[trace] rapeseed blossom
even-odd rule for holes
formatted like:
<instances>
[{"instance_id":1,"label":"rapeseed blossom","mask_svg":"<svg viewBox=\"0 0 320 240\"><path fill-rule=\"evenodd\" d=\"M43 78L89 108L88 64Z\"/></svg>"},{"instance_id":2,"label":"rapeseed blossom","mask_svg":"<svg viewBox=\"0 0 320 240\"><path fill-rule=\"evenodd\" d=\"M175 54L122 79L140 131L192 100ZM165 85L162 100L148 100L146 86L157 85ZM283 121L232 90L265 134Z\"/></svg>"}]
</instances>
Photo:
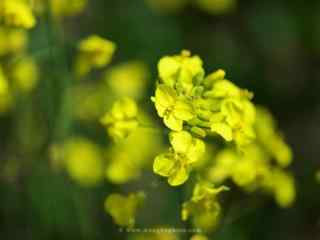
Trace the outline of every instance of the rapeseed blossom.
<instances>
[{"instance_id":1,"label":"rapeseed blossom","mask_svg":"<svg viewBox=\"0 0 320 240\"><path fill-rule=\"evenodd\" d=\"M68 173L71 178L78 183L83 186L93 186L99 183L103 178L103 169L104 165L103 160L103 156L100 147L89 140L81 137L67 139L63 145L59 147L58 151L62 161L62 165L64 166Z\"/></svg>"},{"instance_id":2,"label":"rapeseed blossom","mask_svg":"<svg viewBox=\"0 0 320 240\"><path fill-rule=\"evenodd\" d=\"M22 52L25 50L27 42L27 34L25 30L20 29L16 29L5 27L0 27L0 56L4 56L12 54L17 54Z\"/></svg>"},{"instance_id":3,"label":"rapeseed blossom","mask_svg":"<svg viewBox=\"0 0 320 240\"><path fill-rule=\"evenodd\" d=\"M8 26L26 28L24 29L29 29L33 28L36 24L36 19L32 12L31 6L27 3L21 0L2 0L0 3L0 22L1 22Z\"/></svg>"},{"instance_id":4,"label":"rapeseed blossom","mask_svg":"<svg viewBox=\"0 0 320 240\"><path fill-rule=\"evenodd\" d=\"M79 53L78 54L75 65L75 71L77 76L81 77L87 74L94 69L99 69L109 64L111 60L116 49L116 45L109 40L96 35L93 35L86 38L79 43L78 48Z\"/></svg>"},{"instance_id":5,"label":"rapeseed blossom","mask_svg":"<svg viewBox=\"0 0 320 240\"><path fill-rule=\"evenodd\" d=\"M257 107L257 116L254 126L254 130L257 137L255 141L249 145L241 152L229 147L222 150L215 155L213 166L209 167L207 171L207 178L216 183L221 183L230 177L235 184L247 191L254 191L260 189L273 195L279 206L283 207L287 207L291 206L295 198L295 186L294 179L290 173L285 168L289 166L292 160L292 155L290 147L284 142L282 135L279 134L271 114L265 109L261 107Z\"/></svg>"},{"instance_id":6,"label":"rapeseed blossom","mask_svg":"<svg viewBox=\"0 0 320 240\"><path fill-rule=\"evenodd\" d=\"M113 105L110 111L102 117L101 122L107 129L109 136L116 141L122 140L128 136L131 132L137 128L139 124L137 118L138 113L138 109L137 105L133 99L129 98L123 98L123 99L116 101Z\"/></svg>"},{"instance_id":7,"label":"rapeseed blossom","mask_svg":"<svg viewBox=\"0 0 320 240\"><path fill-rule=\"evenodd\" d=\"M228 13L236 9L237 0L195 0L196 3L199 8L213 15L220 15Z\"/></svg>"},{"instance_id":8,"label":"rapeseed blossom","mask_svg":"<svg viewBox=\"0 0 320 240\"><path fill-rule=\"evenodd\" d=\"M220 215L221 211L221 207L218 201L217 196L220 192L228 190L228 187L223 186L216 188L210 183L203 181L199 181L195 186L193 190L193 194L191 199L183 204L181 215L182 215L182 220L187 221L191 216L193 224L197 227L207 231L215 227L219 220Z\"/></svg>"},{"instance_id":9,"label":"rapeseed blossom","mask_svg":"<svg viewBox=\"0 0 320 240\"><path fill-rule=\"evenodd\" d=\"M225 71L219 70L205 77L205 73L202 64L202 60L197 56L191 56L188 51L183 51L180 55L162 57L158 64L159 82L156 89L155 94L152 98L159 116L163 118L164 124L170 129L176 131L181 131L184 129L190 129L190 131L203 137L215 134L219 135L227 141L234 141L240 148L248 144L255 138L255 134L253 130L253 124L255 120L255 110L254 106L250 101L253 95L246 90L241 89L229 81L225 79Z\"/></svg>"},{"instance_id":10,"label":"rapeseed blossom","mask_svg":"<svg viewBox=\"0 0 320 240\"><path fill-rule=\"evenodd\" d=\"M140 192L136 193L132 193L127 196L115 193L108 196L105 201L105 209L107 213L111 215L115 223L121 226L128 227L133 227L135 223L135 219L137 214L138 209L140 208L143 203L145 198L145 194L143 192Z\"/></svg>"},{"instance_id":11,"label":"rapeseed blossom","mask_svg":"<svg viewBox=\"0 0 320 240\"><path fill-rule=\"evenodd\" d=\"M11 69L11 77L13 82L13 86L18 90L22 92L28 93L34 89L38 81L39 77L39 72L38 67L33 59L29 57L23 57L14 64Z\"/></svg>"},{"instance_id":12,"label":"rapeseed blossom","mask_svg":"<svg viewBox=\"0 0 320 240\"><path fill-rule=\"evenodd\" d=\"M105 79L108 85L111 89L114 94L118 97L130 97L135 99L139 99L143 96L147 86L147 81L149 77L149 72L146 65L142 62L138 61L131 61L126 63L120 64L111 68L107 71L105 75Z\"/></svg>"},{"instance_id":13,"label":"rapeseed blossom","mask_svg":"<svg viewBox=\"0 0 320 240\"><path fill-rule=\"evenodd\" d=\"M168 178L168 183L173 186L181 185L188 179L190 170L191 170L190 166L201 158L205 152L205 145L203 141L197 138L192 137L191 133L184 131L179 132L171 132L169 137L172 148L171 148L165 153L161 154L156 157L154 161L153 168L154 172L160 175Z\"/></svg>"}]
</instances>

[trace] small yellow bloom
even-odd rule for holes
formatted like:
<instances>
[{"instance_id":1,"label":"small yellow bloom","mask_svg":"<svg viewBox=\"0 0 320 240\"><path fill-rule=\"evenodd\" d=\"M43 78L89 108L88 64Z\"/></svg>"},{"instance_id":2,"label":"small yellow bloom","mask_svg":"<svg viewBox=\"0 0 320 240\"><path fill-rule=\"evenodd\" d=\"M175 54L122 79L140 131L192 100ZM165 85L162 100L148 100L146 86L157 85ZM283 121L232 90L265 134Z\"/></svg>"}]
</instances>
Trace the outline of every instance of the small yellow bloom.
<instances>
[{"instance_id":1,"label":"small yellow bloom","mask_svg":"<svg viewBox=\"0 0 320 240\"><path fill-rule=\"evenodd\" d=\"M34 89L38 81L39 75L39 71L37 66L33 59L29 57L25 57L21 59L11 68L11 79L12 77L14 87L22 92L28 93Z\"/></svg>"},{"instance_id":2,"label":"small yellow bloom","mask_svg":"<svg viewBox=\"0 0 320 240\"><path fill-rule=\"evenodd\" d=\"M136 99L143 97L147 86L147 82L149 74L147 67L144 63L136 61L125 63L114 67L107 71L106 74L105 79L112 90L118 97L122 97L126 96Z\"/></svg>"},{"instance_id":3,"label":"small yellow bloom","mask_svg":"<svg viewBox=\"0 0 320 240\"><path fill-rule=\"evenodd\" d=\"M2 0L0 3L0 21L9 26L20 27L24 28L29 29L34 27L36 23L36 19L33 14L30 6L26 3L20 0Z\"/></svg>"},{"instance_id":4,"label":"small yellow bloom","mask_svg":"<svg viewBox=\"0 0 320 240\"><path fill-rule=\"evenodd\" d=\"M86 7L88 3L88 0L67 0L69 1L63 0L49 0L50 4L50 8L52 12L53 16L57 18L67 16L74 16L80 14Z\"/></svg>"},{"instance_id":5,"label":"small yellow bloom","mask_svg":"<svg viewBox=\"0 0 320 240\"><path fill-rule=\"evenodd\" d=\"M131 132L137 128L139 124L137 120L138 110L137 104L130 98L124 98L115 102L112 107L110 112L107 113L102 117L101 122L107 129L108 133L115 141L119 141L125 139Z\"/></svg>"},{"instance_id":6,"label":"small yellow bloom","mask_svg":"<svg viewBox=\"0 0 320 240\"><path fill-rule=\"evenodd\" d=\"M199 8L213 15L220 15L231 12L232 11L236 8L237 0L196 0L196 4L197 4Z\"/></svg>"},{"instance_id":7,"label":"small yellow bloom","mask_svg":"<svg viewBox=\"0 0 320 240\"><path fill-rule=\"evenodd\" d=\"M208 182L203 182L201 181L195 185L193 192L192 198L188 201L183 204L181 215L183 221L188 220L191 216L194 225L206 231L210 230L216 226L219 220L221 209L220 205L218 201L217 196L220 192L228 190L228 187L223 186L216 188Z\"/></svg>"},{"instance_id":8,"label":"small yellow bloom","mask_svg":"<svg viewBox=\"0 0 320 240\"><path fill-rule=\"evenodd\" d=\"M105 201L105 208L106 212L110 214L115 222L117 224L121 226L128 227L133 227L135 223L135 220L138 209L140 208L145 198L145 194L143 192L139 192L137 193L132 193L127 196L125 196L118 194L112 194L107 197Z\"/></svg>"},{"instance_id":9,"label":"small yellow bloom","mask_svg":"<svg viewBox=\"0 0 320 240\"><path fill-rule=\"evenodd\" d=\"M155 158L153 166L153 171L163 177L168 177L168 183L172 186L177 186L183 184L188 179L191 165L192 164L202 158L205 152L205 145L203 141L199 139L192 137L191 133L184 131L179 132L170 132L170 141L172 148L168 152L159 155Z\"/></svg>"},{"instance_id":10,"label":"small yellow bloom","mask_svg":"<svg viewBox=\"0 0 320 240\"><path fill-rule=\"evenodd\" d=\"M0 113L4 113L8 111L12 105L13 103L12 95L10 92L10 90L7 78L6 77L0 64Z\"/></svg>"},{"instance_id":11,"label":"small yellow bloom","mask_svg":"<svg viewBox=\"0 0 320 240\"><path fill-rule=\"evenodd\" d=\"M111 60L116 49L116 45L109 40L100 37L96 35L92 35L85 39L80 42L78 48L79 52L76 61L75 69L77 76L83 76L87 74L94 69L98 69L104 67L109 64Z\"/></svg>"},{"instance_id":12,"label":"small yellow bloom","mask_svg":"<svg viewBox=\"0 0 320 240\"><path fill-rule=\"evenodd\" d=\"M82 138L73 138L67 140L64 144L62 148L62 153L64 164L71 178L75 181L84 186L93 186L99 183L103 178L103 160L100 148L92 142L86 139Z\"/></svg>"},{"instance_id":13,"label":"small yellow bloom","mask_svg":"<svg viewBox=\"0 0 320 240\"><path fill-rule=\"evenodd\" d=\"M25 31L25 30L1 27L0 30L0 56L3 56L9 54L14 54L22 52L25 48L27 43L27 35Z\"/></svg>"}]
</instances>

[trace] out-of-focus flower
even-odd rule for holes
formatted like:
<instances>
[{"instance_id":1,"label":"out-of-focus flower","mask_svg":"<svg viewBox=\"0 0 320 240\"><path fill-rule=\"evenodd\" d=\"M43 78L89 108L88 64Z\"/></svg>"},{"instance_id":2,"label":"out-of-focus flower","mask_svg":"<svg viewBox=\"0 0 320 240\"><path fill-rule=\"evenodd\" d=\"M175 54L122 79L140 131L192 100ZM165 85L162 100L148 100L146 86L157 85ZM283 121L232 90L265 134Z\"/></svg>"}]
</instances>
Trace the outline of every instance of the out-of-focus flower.
<instances>
[{"instance_id":1,"label":"out-of-focus flower","mask_svg":"<svg viewBox=\"0 0 320 240\"><path fill-rule=\"evenodd\" d=\"M18 90L22 92L28 93L34 89L37 84L39 77L39 71L37 66L33 59L29 57L24 57L20 59L12 66L10 75L11 77L13 82L13 86Z\"/></svg>"},{"instance_id":2,"label":"out-of-focus flower","mask_svg":"<svg viewBox=\"0 0 320 240\"><path fill-rule=\"evenodd\" d=\"M144 63L137 61L125 63L119 65L112 68L106 72L105 79L115 95L119 97L125 97L123 96L130 97L136 99L143 97L147 85L147 81L149 76L149 72L146 65Z\"/></svg>"},{"instance_id":3,"label":"out-of-focus flower","mask_svg":"<svg viewBox=\"0 0 320 240\"><path fill-rule=\"evenodd\" d=\"M4 73L2 68L0 64L0 113L4 113L8 111L12 105L13 101L12 96L10 92L9 86L7 78Z\"/></svg>"},{"instance_id":4,"label":"out-of-focus flower","mask_svg":"<svg viewBox=\"0 0 320 240\"><path fill-rule=\"evenodd\" d=\"M294 179L292 175L288 173L281 169L273 169L273 170L270 174L269 178L265 181L266 187L268 189L273 192L275 200L280 207L286 208L292 206L295 200L296 196L295 180Z\"/></svg>"},{"instance_id":5,"label":"out-of-focus flower","mask_svg":"<svg viewBox=\"0 0 320 240\"><path fill-rule=\"evenodd\" d=\"M81 77L87 74L94 69L98 69L104 67L109 64L111 60L116 49L116 45L109 40L100 37L96 35L93 35L83 40L79 43L78 48L79 52L76 60L75 67L76 75Z\"/></svg>"},{"instance_id":6,"label":"out-of-focus flower","mask_svg":"<svg viewBox=\"0 0 320 240\"><path fill-rule=\"evenodd\" d=\"M168 177L168 182L171 186L175 186L183 184L189 177L190 165L198 160L202 157L205 152L205 145L203 141L199 139L195 138L189 133L185 131L179 132L170 132L170 141L172 148L168 152L159 155L155 158L153 167L153 171L161 176Z\"/></svg>"},{"instance_id":7,"label":"out-of-focus flower","mask_svg":"<svg viewBox=\"0 0 320 240\"><path fill-rule=\"evenodd\" d=\"M135 220L138 209L140 208L143 203L145 198L145 194L143 192L140 192L136 193L132 193L127 196L125 196L118 194L112 194L107 197L105 201L105 208L106 212L110 214L112 217L115 223L121 226L129 227L133 227L135 223Z\"/></svg>"},{"instance_id":8,"label":"out-of-focus flower","mask_svg":"<svg viewBox=\"0 0 320 240\"><path fill-rule=\"evenodd\" d=\"M257 115L255 125L255 129L259 143L263 145L266 150L277 162L280 166L285 167L291 164L292 160L292 152L289 146L284 140L283 136L278 130L275 122L270 112L266 109L258 105L257 110Z\"/></svg>"},{"instance_id":9,"label":"out-of-focus flower","mask_svg":"<svg viewBox=\"0 0 320 240\"><path fill-rule=\"evenodd\" d=\"M190 240L208 240L207 236L200 234L195 234L197 235L193 235Z\"/></svg>"},{"instance_id":10,"label":"out-of-focus flower","mask_svg":"<svg viewBox=\"0 0 320 240\"><path fill-rule=\"evenodd\" d=\"M221 192L229 189L223 186L216 188L210 183L201 181L201 182L197 183L194 188L192 197L189 201L184 203L181 214L182 220L187 221L191 216L194 225L206 231L213 229L218 223L221 210L221 208L217 198L217 195Z\"/></svg>"},{"instance_id":11,"label":"out-of-focus flower","mask_svg":"<svg viewBox=\"0 0 320 240\"><path fill-rule=\"evenodd\" d=\"M72 138L67 140L59 150L63 159L63 163L68 173L73 180L84 186L93 186L99 183L103 178L103 159L101 151L99 147L95 144L87 139L83 138Z\"/></svg>"},{"instance_id":12,"label":"out-of-focus flower","mask_svg":"<svg viewBox=\"0 0 320 240\"><path fill-rule=\"evenodd\" d=\"M237 2L237 0L196 0L196 3L199 8L213 15L220 15L228 13L232 11L236 8Z\"/></svg>"},{"instance_id":13,"label":"out-of-focus flower","mask_svg":"<svg viewBox=\"0 0 320 240\"><path fill-rule=\"evenodd\" d=\"M277 131L272 115L265 109L261 107L257 107L257 116L254 124L254 128L257 137L254 142L244 148L241 153L231 148L227 148L218 152L214 160L213 166L208 166L207 176L210 180L216 183L221 183L230 177L235 184L247 191L253 191L259 189L263 190L273 195L279 206L283 207L287 207L291 206L295 198L295 186L294 179L285 168L289 166L292 160L292 155L290 147L286 144L282 137Z\"/></svg>"},{"instance_id":14,"label":"out-of-focus flower","mask_svg":"<svg viewBox=\"0 0 320 240\"><path fill-rule=\"evenodd\" d=\"M10 54L14 54L22 52L25 49L27 41L27 35L25 31L25 30L0 27L0 56L4 56Z\"/></svg>"},{"instance_id":15,"label":"out-of-focus flower","mask_svg":"<svg viewBox=\"0 0 320 240\"><path fill-rule=\"evenodd\" d=\"M143 169L148 169L152 165L152 161L159 151L163 150L163 145L161 135L156 131L152 128L156 128L156 125L150 120L148 116L141 113L139 113L139 119L142 119L144 123L150 125L150 128L146 128L140 127L136 129L125 139L121 143L111 147L107 152L107 157L108 161L105 172L107 179L113 183L118 184L122 184L126 183L131 180L137 179L140 176Z\"/></svg>"},{"instance_id":16,"label":"out-of-focus flower","mask_svg":"<svg viewBox=\"0 0 320 240\"><path fill-rule=\"evenodd\" d=\"M36 19L32 12L30 5L20 0L2 0L0 3L0 22L2 22L6 25L8 26L19 27L28 29L33 28L36 24Z\"/></svg>"},{"instance_id":17,"label":"out-of-focus flower","mask_svg":"<svg viewBox=\"0 0 320 240\"><path fill-rule=\"evenodd\" d=\"M88 3L88 0L67 0L69 1L63 0L49 0L50 4L50 9L52 12L53 16L58 18L61 17L70 16L74 16L80 14L86 7Z\"/></svg>"},{"instance_id":18,"label":"out-of-focus flower","mask_svg":"<svg viewBox=\"0 0 320 240\"><path fill-rule=\"evenodd\" d=\"M154 228L157 230L157 231L149 233L144 233L136 234L129 236L129 240L170 240L179 240L178 234L174 232L174 228L172 226L171 228L166 226L158 226Z\"/></svg>"},{"instance_id":19,"label":"out-of-focus flower","mask_svg":"<svg viewBox=\"0 0 320 240\"><path fill-rule=\"evenodd\" d=\"M107 129L108 133L115 141L119 141L125 139L131 132L137 128L139 124L137 120L138 110L137 104L130 98L124 98L115 102L112 107L110 112L107 113L102 117L101 122Z\"/></svg>"}]
</instances>

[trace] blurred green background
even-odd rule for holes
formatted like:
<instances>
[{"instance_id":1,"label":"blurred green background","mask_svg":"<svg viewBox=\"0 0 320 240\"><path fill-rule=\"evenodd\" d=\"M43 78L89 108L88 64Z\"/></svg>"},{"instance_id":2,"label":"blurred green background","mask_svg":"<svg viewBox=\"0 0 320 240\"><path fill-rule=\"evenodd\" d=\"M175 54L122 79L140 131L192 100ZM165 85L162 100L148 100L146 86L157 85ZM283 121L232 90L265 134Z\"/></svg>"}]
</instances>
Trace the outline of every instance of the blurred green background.
<instances>
[{"instance_id":1,"label":"blurred green background","mask_svg":"<svg viewBox=\"0 0 320 240\"><path fill-rule=\"evenodd\" d=\"M255 93L254 101L271 109L294 152L294 162L292 169L297 181L297 201L290 209L279 209L271 199L258 208L238 202L240 207L254 209L229 222L222 224L210 239L223 240L274 240L278 239L303 240L320 239L320 188L315 179L315 171L319 169L320 143L320 0L267 0L238 0L237 5L232 11L221 14L212 14L189 2L175 12L152 8L145 0L90 0L87 9L78 16L66 19L57 26L44 16L39 18L38 26L31 31L30 52L37 60L41 70L39 85L32 97L20 97L14 110L0 117L0 239L56 239L126 239L126 234L120 232L102 208L106 194L125 188L135 189L154 178L151 171L144 174L141 179L128 186L117 186L105 183L93 188L84 188L73 182L62 171L55 171L49 158L48 149L52 143L57 143L66 136L81 134L90 137L105 145L105 133L101 127L83 127L81 123L73 122L68 113L72 106L65 106L65 93L70 86L70 75L76 42L92 33L115 41L118 48L112 64L138 59L146 62L151 70L150 97L156 77L156 63L163 55L179 53L181 49L187 49L203 58L207 72L222 68L226 70L228 78L233 80L237 85L249 89ZM162 183L157 188L147 185L147 194L155 200L147 206L138 226L143 227L153 223L180 226L179 215L180 193ZM153 210L159 206L163 207L159 214ZM238 193L243 199L251 197L242 193ZM168 195L168 199L161 198Z\"/></svg>"}]
</instances>

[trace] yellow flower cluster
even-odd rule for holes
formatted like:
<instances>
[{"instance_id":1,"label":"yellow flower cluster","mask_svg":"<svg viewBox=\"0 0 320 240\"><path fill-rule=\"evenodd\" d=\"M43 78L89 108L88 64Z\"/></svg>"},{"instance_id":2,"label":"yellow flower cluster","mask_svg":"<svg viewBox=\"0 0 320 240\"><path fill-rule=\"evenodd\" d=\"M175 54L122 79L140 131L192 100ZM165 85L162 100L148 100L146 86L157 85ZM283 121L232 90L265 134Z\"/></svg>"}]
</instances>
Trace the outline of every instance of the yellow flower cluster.
<instances>
[{"instance_id":1,"label":"yellow flower cluster","mask_svg":"<svg viewBox=\"0 0 320 240\"><path fill-rule=\"evenodd\" d=\"M34 27L36 23L36 19L32 12L32 10L30 4L26 3L22 0L2 0L0 3L0 22L4 23L5 25L15 27L19 27L29 29Z\"/></svg>"},{"instance_id":2,"label":"yellow flower cluster","mask_svg":"<svg viewBox=\"0 0 320 240\"><path fill-rule=\"evenodd\" d=\"M257 137L255 142L246 147L244 151L240 153L234 149L228 148L222 150L216 155L213 166L208 169L208 177L212 182L220 183L229 178L233 180L235 184L243 188L248 191L253 191L259 189L264 190L274 195L276 202L282 207L289 207L293 202L295 198L295 189L294 178L283 168L288 167L292 160L292 154L290 148L284 141L282 137L277 131L274 121L270 113L265 108L257 107L257 117L254 127Z\"/></svg>"},{"instance_id":3,"label":"yellow flower cluster","mask_svg":"<svg viewBox=\"0 0 320 240\"><path fill-rule=\"evenodd\" d=\"M155 97L152 98L159 116L163 118L164 124L170 129L174 131L180 131L184 128L202 137L215 133L221 136L227 141L234 141L240 146L246 145L256 137L252 128L255 118L255 111L254 106L250 101L253 95L246 90L242 90L225 78L225 74L223 70L219 70L205 77L201 59L197 56L191 57L189 52L183 51L181 55L164 57L159 62L158 68L160 80L155 93Z\"/></svg>"},{"instance_id":4,"label":"yellow flower cluster","mask_svg":"<svg viewBox=\"0 0 320 240\"><path fill-rule=\"evenodd\" d=\"M116 45L112 42L96 35L92 35L85 39L80 42L78 46L79 53L75 64L75 69L76 75L81 77L87 74L94 69L99 69L109 64L111 60L116 49Z\"/></svg>"},{"instance_id":5,"label":"yellow flower cluster","mask_svg":"<svg viewBox=\"0 0 320 240\"><path fill-rule=\"evenodd\" d=\"M65 168L69 175L71 179L83 186L87 187L94 186L101 182L103 178L104 160L102 151L99 146L87 139L82 137L74 137L68 139L60 146L56 146L54 149L53 156L59 165Z\"/></svg>"},{"instance_id":6,"label":"yellow flower cluster","mask_svg":"<svg viewBox=\"0 0 320 240\"><path fill-rule=\"evenodd\" d=\"M138 108L134 100L130 98L123 98L123 99L116 101L113 105L110 112L109 112L101 119L101 123L107 127L108 133L116 142L125 138L134 130L139 126L137 118L138 112Z\"/></svg>"},{"instance_id":7,"label":"yellow flower cluster","mask_svg":"<svg viewBox=\"0 0 320 240\"><path fill-rule=\"evenodd\" d=\"M33 58L29 56L26 50L28 39L28 32L24 29L20 29L15 27L5 26L0 26L0 58L1 56L0 65L0 97L1 95L0 104L0 113L6 113L14 104L19 95L29 93L36 87L39 77L39 72L38 67ZM1 1L0 5L4 3Z\"/></svg>"},{"instance_id":8,"label":"yellow flower cluster","mask_svg":"<svg viewBox=\"0 0 320 240\"><path fill-rule=\"evenodd\" d=\"M205 151L205 145L203 141L192 136L193 135L203 138L209 135L219 135L228 142L234 141L240 149L252 142L255 137L253 126L255 119L255 110L254 106L250 101L252 94L246 90L242 90L225 78L225 71L219 70L205 77L205 73L202 64L202 60L197 56L190 56L189 51L184 51L179 55L163 57L158 63L159 79L155 93L155 96L151 98L159 115L163 120L164 124L173 131L170 135L170 140L172 147L168 153L162 154L155 159L154 170L159 175L168 177L169 184L174 186L182 184L187 180L190 169L190 165L200 159Z\"/></svg>"}]
</instances>

